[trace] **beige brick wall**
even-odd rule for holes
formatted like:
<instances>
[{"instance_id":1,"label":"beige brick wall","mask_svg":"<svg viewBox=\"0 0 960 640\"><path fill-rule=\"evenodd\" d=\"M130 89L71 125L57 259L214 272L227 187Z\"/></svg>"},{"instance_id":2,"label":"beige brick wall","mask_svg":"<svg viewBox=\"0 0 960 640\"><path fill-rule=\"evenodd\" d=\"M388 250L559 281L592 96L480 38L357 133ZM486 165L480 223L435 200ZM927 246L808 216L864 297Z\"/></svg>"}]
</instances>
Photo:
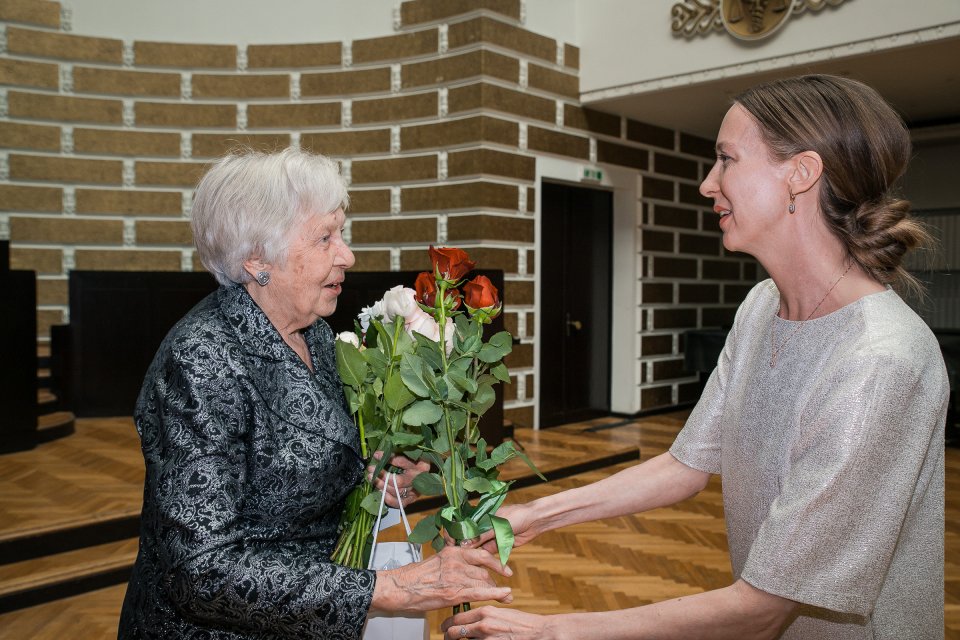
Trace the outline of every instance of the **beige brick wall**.
<instances>
[{"instance_id":1,"label":"beige brick wall","mask_svg":"<svg viewBox=\"0 0 960 640\"><path fill-rule=\"evenodd\" d=\"M96 38L60 31L58 2L9 0L0 4L0 18L6 22L7 49L0 57L3 108L0 112L0 237L10 238L13 267L38 271L38 326L42 335L65 314L68 269L159 270L203 269L191 248L189 210L195 184L210 161L239 144L272 151L294 143L339 159L351 184L350 232L359 270L426 269L428 245L462 245L484 267L505 270L506 325L522 340L508 361L513 379L525 383L508 389L506 415L519 424L532 425L535 399L537 158L550 157L627 167L643 177L636 213L641 284L638 310L641 374L635 393L642 411L687 400L694 389L694 379L681 369L683 330L727 323L756 273L753 262L724 253L707 204L695 192L712 156L712 143L669 130L585 108L579 102L579 49L522 27L520 0L415 0L402 3L399 32L351 42L237 45L135 41L125 55L122 38Z\"/></svg>"}]
</instances>

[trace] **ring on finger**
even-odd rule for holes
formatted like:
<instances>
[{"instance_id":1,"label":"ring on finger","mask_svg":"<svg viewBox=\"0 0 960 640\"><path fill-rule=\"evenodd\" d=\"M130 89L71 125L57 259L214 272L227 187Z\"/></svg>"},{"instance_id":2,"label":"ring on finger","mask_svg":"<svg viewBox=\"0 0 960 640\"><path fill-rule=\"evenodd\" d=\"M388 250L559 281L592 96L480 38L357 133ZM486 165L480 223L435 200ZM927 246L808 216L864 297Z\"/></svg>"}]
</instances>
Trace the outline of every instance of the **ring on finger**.
<instances>
[{"instance_id":1,"label":"ring on finger","mask_svg":"<svg viewBox=\"0 0 960 640\"><path fill-rule=\"evenodd\" d=\"M465 626L461 626L459 634L461 638L463 638L467 636L467 630Z\"/></svg>"},{"instance_id":2,"label":"ring on finger","mask_svg":"<svg viewBox=\"0 0 960 640\"><path fill-rule=\"evenodd\" d=\"M400 499L406 499L408 496L408 488L405 487L400 491L399 496Z\"/></svg>"}]
</instances>

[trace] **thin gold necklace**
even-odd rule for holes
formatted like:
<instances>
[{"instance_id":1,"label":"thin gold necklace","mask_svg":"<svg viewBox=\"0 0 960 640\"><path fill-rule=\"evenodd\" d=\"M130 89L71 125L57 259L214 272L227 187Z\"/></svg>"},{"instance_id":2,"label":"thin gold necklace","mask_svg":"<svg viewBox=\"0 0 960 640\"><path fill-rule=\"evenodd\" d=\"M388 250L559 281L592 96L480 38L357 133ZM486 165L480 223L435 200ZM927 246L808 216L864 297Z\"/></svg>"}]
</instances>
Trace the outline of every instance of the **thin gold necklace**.
<instances>
[{"instance_id":1,"label":"thin gold necklace","mask_svg":"<svg viewBox=\"0 0 960 640\"><path fill-rule=\"evenodd\" d=\"M774 368L779 354L785 347L795 334L801 330L806 321L810 320L830 294L847 274L853 266L853 261L843 273L833 284L807 317L799 323L796 327L778 347L776 343L776 318L779 314L782 307L778 307L778 310L774 318L771 331L771 339L772 353L769 367Z\"/></svg>"}]
</instances>

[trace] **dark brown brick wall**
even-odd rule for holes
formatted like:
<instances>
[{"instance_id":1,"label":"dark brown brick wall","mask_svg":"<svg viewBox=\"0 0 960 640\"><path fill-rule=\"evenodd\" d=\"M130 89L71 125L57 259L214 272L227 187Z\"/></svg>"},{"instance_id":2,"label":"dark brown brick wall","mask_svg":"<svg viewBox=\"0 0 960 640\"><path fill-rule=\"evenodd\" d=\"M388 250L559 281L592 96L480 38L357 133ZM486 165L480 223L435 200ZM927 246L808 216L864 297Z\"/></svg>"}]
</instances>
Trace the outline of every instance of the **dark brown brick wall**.
<instances>
[{"instance_id":1,"label":"dark brown brick wall","mask_svg":"<svg viewBox=\"0 0 960 640\"><path fill-rule=\"evenodd\" d=\"M61 25L60 17L61 7L60 2L45 0L4 0L0 5L0 20L22 23L59 29Z\"/></svg>"},{"instance_id":2,"label":"dark brown brick wall","mask_svg":"<svg viewBox=\"0 0 960 640\"><path fill-rule=\"evenodd\" d=\"M10 26L7 30L7 49L9 53L57 59L120 64L122 60L122 41L117 39L96 38Z\"/></svg>"},{"instance_id":3,"label":"dark brown brick wall","mask_svg":"<svg viewBox=\"0 0 960 640\"><path fill-rule=\"evenodd\" d=\"M235 45L207 45L138 41L134 43L135 63L139 66L175 67L191 69L213 68L228 69L236 67L237 49Z\"/></svg>"},{"instance_id":4,"label":"dark brown brick wall","mask_svg":"<svg viewBox=\"0 0 960 640\"><path fill-rule=\"evenodd\" d=\"M168 133L107 129L78 128L73 129L74 148L77 153L125 156L165 156L178 157L180 153L180 137L178 133Z\"/></svg>"},{"instance_id":5,"label":"dark brown brick wall","mask_svg":"<svg viewBox=\"0 0 960 640\"><path fill-rule=\"evenodd\" d=\"M0 62L0 84L6 85L53 89L59 88L59 67L54 64L2 58Z\"/></svg>"},{"instance_id":6,"label":"dark brown brick wall","mask_svg":"<svg viewBox=\"0 0 960 640\"><path fill-rule=\"evenodd\" d=\"M0 184L0 211L61 212L63 194L62 189L54 187Z\"/></svg>"},{"instance_id":7,"label":"dark brown brick wall","mask_svg":"<svg viewBox=\"0 0 960 640\"><path fill-rule=\"evenodd\" d=\"M3 146L8 149L19 149L49 151L60 151L60 131L59 127L8 122L0 122L0 138L3 142Z\"/></svg>"},{"instance_id":8,"label":"dark brown brick wall","mask_svg":"<svg viewBox=\"0 0 960 640\"><path fill-rule=\"evenodd\" d=\"M136 121L139 126L149 126L179 128L205 128L209 127L222 128L235 128L237 110L235 105L229 104L189 104L137 102L135 106Z\"/></svg>"},{"instance_id":9,"label":"dark brown brick wall","mask_svg":"<svg viewBox=\"0 0 960 640\"><path fill-rule=\"evenodd\" d=\"M327 66L339 65L342 59L341 42L331 43L272 45L251 45L247 47L248 64L249 68L291 68Z\"/></svg>"},{"instance_id":10,"label":"dark brown brick wall","mask_svg":"<svg viewBox=\"0 0 960 640\"><path fill-rule=\"evenodd\" d=\"M402 30L350 43L353 67L343 65L344 45L338 42L246 46L246 69L238 69L238 48L230 44L135 42L133 68L124 67L121 40L58 32L59 5L41 0L0 1L0 18L6 17L9 57L0 57L0 82L8 86L9 119L0 123L0 139L7 154L9 180L0 181L0 205L9 224L14 261L44 273L40 298L47 306L66 306L63 246L75 246L76 268L181 270L181 249L191 247L190 225L183 212L207 164L238 144L271 151L293 144L333 156L350 168L351 236L359 270L389 270L398 256L401 269L429 269L424 249L430 244L463 245L483 267L505 270L506 325L526 336L510 358L512 379L524 382L526 393L508 390L507 416L514 421L532 425L537 382L532 372L535 330L536 158L554 156L635 170L643 187L637 205L639 371L636 401L643 410L689 399L696 389L695 376L681 368L683 331L729 321L757 273L750 259L723 251L711 204L697 193L698 182L713 161L713 142L579 105L579 48L562 42L562 65L557 65L557 41L520 25L520 0L415 0L401 4ZM62 310L41 309L37 321L43 328L61 320ZM124 247L124 221L134 222L134 247ZM441 53L439 21L448 23L448 51ZM349 99L350 122L341 118ZM133 120L123 108L133 100ZM396 86L391 66L400 67ZM521 122L527 141L521 149ZM391 196L399 192L399 212ZM556 125L558 104L563 124Z\"/></svg>"},{"instance_id":11,"label":"dark brown brick wall","mask_svg":"<svg viewBox=\"0 0 960 640\"><path fill-rule=\"evenodd\" d=\"M310 73L302 74L300 82L301 93L303 97L314 96L342 97L354 94L367 94L371 93L389 91L391 84L391 76L390 69L385 67L380 68Z\"/></svg>"},{"instance_id":12,"label":"dark brown brick wall","mask_svg":"<svg viewBox=\"0 0 960 640\"><path fill-rule=\"evenodd\" d=\"M122 162L117 160L98 160L74 158L11 154L9 161L11 178L17 180L46 180L79 183L120 184L122 180Z\"/></svg>"},{"instance_id":13,"label":"dark brown brick wall","mask_svg":"<svg viewBox=\"0 0 960 640\"><path fill-rule=\"evenodd\" d=\"M408 33L354 41L352 45L353 63L358 64L374 62L393 61L404 58L429 54L438 52L439 46L439 36L436 27Z\"/></svg>"},{"instance_id":14,"label":"dark brown brick wall","mask_svg":"<svg viewBox=\"0 0 960 640\"><path fill-rule=\"evenodd\" d=\"M252 104L248 106L248 128L292 128L337 125L341 122L341 106L339 102L325 102L323 103L279 104L266 105Z\"/></svg>"},{"instance_id":15,"label":"dark brown brick wall","mask_svg":"<svg viewBox=\"0 0 960 640\"><path fill-rule=\"evenodd\" d=\"M403 2L400 7L401 11L401 23L406 26L439 20L479 9L484 9L497 12L519 21L520 13L520 0L414 0Z\"/></svg>"},{"instance_id":16,"label":"dark brown brick wall","mask_svg":"<svg viewBox=\"0 0 960 640\"><path fill-rule=\"evenodd\" d=\"M370 160L357 160L352 163L352 180L354 184L373 183L393 183L417 180L429 180L437 178L437 169L438 163L436 154L416 156L406 156L398 158Z\"/></svg>"},{"instance_id":17,"label":"dark brown brick wall","mask_svg":"<svg viewBox=\"0 0 960 640\"><path fill-rule=\"evenodd\" d=\"M193 97L198 99L209 98L236 98L241 99L264 98L284 98L289 97L290 89L290 77L286 74L214 75L210 74L194 74L191 79Z\"/></svg>"},{"instance_id":18,"label":"dark brown brick wall","mask_svg":"<svg viewBox=\"0 0 960 640\"><path fill-rule=\"evenodd\" d=\"M122 124L122 103L116 100L76 97L14 91L10 91L8 97L10 117L65 122L84 122L110 124Z\"/></svg>"},{"instance_id":19,"label":"dark brown brick wall","mask_svg":"<svg viewBox=\"0 0 960 640\"><path fill-rule=\"evenodd\" d=\"M303 134L301 138L301 147L321 154L336 156L348 156L390 153L390 129L374 129L372 130L348 131L337 131L326 133L319 133Z\"/></svg>"},{"instance_id":20,"label":"dark brown brick wall","mask_svg":"<svg viewBox=\"0 0 960 640\"><path fill-rule=\"evenodd\" d=\"M138 96L179 97L181 92L179 74L169 73L76 66L73 71L74 90L81 93L96 93Z\"/></svg>"},{"instance_id":21,"label":"dark brown brick wall","mask_svg":"<svg viewBox=\"0 0 960 640\"><path fill-rule=\"evenodd\" d=\"M401 130L401 148L408 149L441 148L467 143L476 143L486 141L516 146L519 140L518 123L488 116L474 116L431 124L405 126Z\"/></svg>"}]
</instances>

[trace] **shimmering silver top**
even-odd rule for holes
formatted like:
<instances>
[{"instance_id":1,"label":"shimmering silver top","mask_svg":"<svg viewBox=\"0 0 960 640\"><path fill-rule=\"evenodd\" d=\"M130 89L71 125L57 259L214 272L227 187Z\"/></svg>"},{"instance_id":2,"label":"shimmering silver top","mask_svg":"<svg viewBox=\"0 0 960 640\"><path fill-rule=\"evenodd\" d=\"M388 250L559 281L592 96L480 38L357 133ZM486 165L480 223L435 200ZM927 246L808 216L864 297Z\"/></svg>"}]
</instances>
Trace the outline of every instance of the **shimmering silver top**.
<instances>
[{"instance_id":1,"label":"shimmering silver top","mask_svg":"<svg viewBox=\"0 0 960 640\"><path fill-rule=\"evenodd\" d=\"M722 353L701 399L670 451L679 461L699 470L722 474L724 503L733 573L758 588L804 603L800 613L781 637L810 639L943 638L944 522L944 430L948 385L939 345L925 323L891 290L870 295L823 317L807 321L779 352L776 367L770 368L772 325L782 341L799 323L776 318L780 295L771 279L757 285L740 308Z\"/></svg>"}]
</instances>

